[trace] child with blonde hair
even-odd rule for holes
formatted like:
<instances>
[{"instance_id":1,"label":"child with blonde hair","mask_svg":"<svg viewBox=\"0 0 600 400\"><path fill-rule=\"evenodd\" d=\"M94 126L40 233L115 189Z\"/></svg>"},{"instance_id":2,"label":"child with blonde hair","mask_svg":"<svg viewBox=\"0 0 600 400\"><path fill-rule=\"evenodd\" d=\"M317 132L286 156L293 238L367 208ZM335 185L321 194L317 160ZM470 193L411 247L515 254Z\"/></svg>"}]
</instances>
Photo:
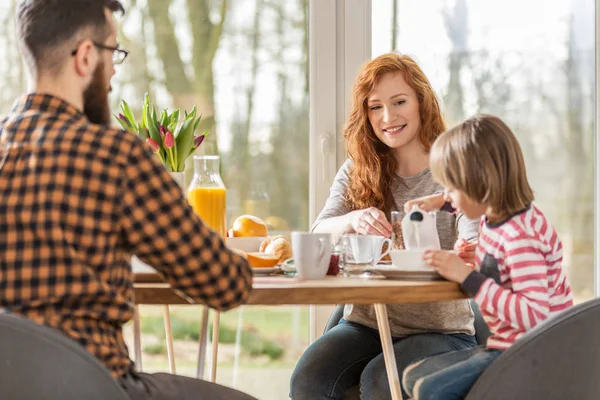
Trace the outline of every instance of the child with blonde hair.
<instances>
[{"instance_id":1,"label":"child with blonde hair","mask_svg":"<svg viewBox=\"0 0 600 400\"><path fill-rule=\"evenodd\" d=\"M534 196L527 179L523 156L517 139L505 123L495 116L481 115L469 119L443 134L435 141L430 154L430 166L433 178L445 188L445 193L411 201L425 207L459 211L469 218L481 218L475 269L451 251L427 251L424 256L425 262L436 269L444 278L461 284L461 288L475 299L492 334L486 345L426 358L407 367L403 375L403 387L414 400L443 399L459 399L465 397L477 379L494 360L525 333L545 320L572 306L572 291L562 268L562 244L556 232L542 212L532 203Z\"/></svg>"}]
</instances>

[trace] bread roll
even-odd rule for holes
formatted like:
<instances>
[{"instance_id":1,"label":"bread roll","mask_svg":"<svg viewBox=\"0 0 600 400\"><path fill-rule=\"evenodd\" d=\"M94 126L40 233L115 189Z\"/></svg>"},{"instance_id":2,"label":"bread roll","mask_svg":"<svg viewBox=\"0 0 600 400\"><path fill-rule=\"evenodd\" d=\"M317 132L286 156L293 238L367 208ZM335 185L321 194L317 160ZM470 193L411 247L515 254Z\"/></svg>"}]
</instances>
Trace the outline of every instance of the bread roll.
<instances>
[{"instance_id":1,"label":"bread roll","mask_svg":"<svg viewBox=\"0 0 600 400\"><path fill-rule=\"evenodd\" d=\"M270 237L266 239L262 242L260 247L260 251L274 256L278 258L279 262L277 263L282 263L287 259L292 257L292 253L291 244L288 239L284 236L279 235L279 236Z\"/></svg>"},{"instance_id":2,"label":"bread roll","mask_svg":"<svg viewBox=\"0 0 600 400\"><path fill-rule=\"evenodd\" d=\"M264 240L262 242L259 249L260 252L265 252L265 251L267 247L273 240L281 238L288 240L287 239L285 236L281 235L275 235L277 236L272 236L268 237Z\"/></svg>"}]
</instances>

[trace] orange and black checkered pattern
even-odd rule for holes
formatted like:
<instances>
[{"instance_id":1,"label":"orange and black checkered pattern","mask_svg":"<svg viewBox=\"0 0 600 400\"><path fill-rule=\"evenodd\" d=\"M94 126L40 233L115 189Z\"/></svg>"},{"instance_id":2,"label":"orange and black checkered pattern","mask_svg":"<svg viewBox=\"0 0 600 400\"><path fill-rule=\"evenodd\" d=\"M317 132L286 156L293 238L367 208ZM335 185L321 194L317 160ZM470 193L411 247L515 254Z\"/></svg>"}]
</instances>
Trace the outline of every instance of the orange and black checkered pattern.
<instances>
[{"instance_id":1,"label":"orange and black checkered pattern","mask_svg":"<svg viewBox=\"0 0 600 400\"><path fill-rule=\"evenodd\" d=\"M97 357L118 377L133 369L122 334L122 325L132 318L134 309L133 276L130 263L132 253L158 269L172 285L194 300L224 311L245 302L251 289L252 273L246 261L226 248L220 237L204 225L193 212L180 188L158 160L135 134L91 124L81 112L62 100L48 95L32 94L20 99L8 117L0 122L0 308L61 330Z\"/></svg>"}]
</instances>

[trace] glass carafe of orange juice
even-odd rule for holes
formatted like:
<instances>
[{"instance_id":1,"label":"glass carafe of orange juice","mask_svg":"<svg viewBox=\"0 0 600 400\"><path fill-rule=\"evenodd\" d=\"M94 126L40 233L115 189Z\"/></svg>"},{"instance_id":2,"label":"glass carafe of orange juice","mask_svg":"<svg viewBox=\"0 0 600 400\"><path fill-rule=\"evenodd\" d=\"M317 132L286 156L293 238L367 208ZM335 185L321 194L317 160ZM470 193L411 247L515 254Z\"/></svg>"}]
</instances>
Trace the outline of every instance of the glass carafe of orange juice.
<instances>
[{"instance_id":1,"label":"glass carafe of orange juice","mask_svg":"<svg viewBox=\"0 0 600 400\"><path fill-rule=\"evenodd\" d=\"M188 200L194 210L208 226L218 233L224 238L226 235L226 189L219 172L219 167L220 161L219 156L194 156L194 175L188 189Z\"/></svg>"}]
</instances>

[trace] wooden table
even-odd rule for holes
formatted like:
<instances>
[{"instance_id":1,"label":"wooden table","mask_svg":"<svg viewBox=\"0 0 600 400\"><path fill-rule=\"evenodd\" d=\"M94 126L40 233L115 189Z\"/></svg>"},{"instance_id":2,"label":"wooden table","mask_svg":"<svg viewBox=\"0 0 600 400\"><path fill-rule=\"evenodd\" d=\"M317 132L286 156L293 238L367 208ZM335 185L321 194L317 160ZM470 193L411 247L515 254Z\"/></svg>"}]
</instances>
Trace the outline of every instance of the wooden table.
<instances>
[{"instance_id":1,"label":"wooden table","mask_svg":"<svg viewBox=\"0 0 600 400\"><path fill-rule=\"evenodd\" d=\"M385 363L393 400L402 400L400 385L387 312L385 304L416 303L455 300L465 298L458 285L447 281L370 280L354 278L330 277L320 280L302 280L281 276L262 277L254 277L253 290L247 304L252 305L299 305L322 304L374 304L382 345ZM169 284L165 283L158 274L147 270L139 271L135 271L135 296L137 304L191 304L187 300L172 291Z\"/></svg>"}]
</instances>

